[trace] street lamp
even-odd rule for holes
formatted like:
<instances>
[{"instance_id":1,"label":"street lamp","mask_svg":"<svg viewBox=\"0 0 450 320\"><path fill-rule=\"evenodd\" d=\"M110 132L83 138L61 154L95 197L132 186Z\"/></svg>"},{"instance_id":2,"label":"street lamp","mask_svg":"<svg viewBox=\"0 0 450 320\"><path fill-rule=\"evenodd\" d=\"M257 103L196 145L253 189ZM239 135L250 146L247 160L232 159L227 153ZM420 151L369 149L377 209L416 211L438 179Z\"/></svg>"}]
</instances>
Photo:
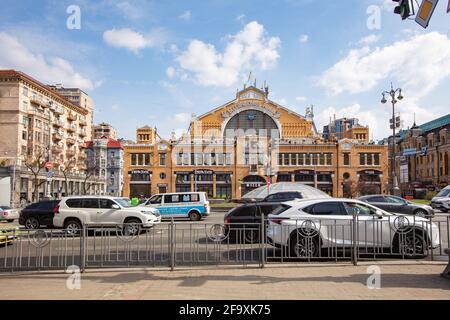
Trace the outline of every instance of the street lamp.
<instances>
[{"instance_id":1,"label":"street lamp","mask_svg":"<svg viewBox=\"0 0 450 320\"><path fill-rule=\"evenodd\" d=\"M395 113L395 104L404 98L402 94L402 89L398 87L395 91L391 82L391 91L384 91L382 94L382 98L381 103L383 104L387 103L386 95L389 95L391 97L392 109L392 128L393 132L392 139L392 158L391 163L392 187L391 194L395 195L400 196L400 191L397 180L395 167L396 167L395 159L396 157L396 149L395 134L396 128Z\"/></svg>"}]
</instances>

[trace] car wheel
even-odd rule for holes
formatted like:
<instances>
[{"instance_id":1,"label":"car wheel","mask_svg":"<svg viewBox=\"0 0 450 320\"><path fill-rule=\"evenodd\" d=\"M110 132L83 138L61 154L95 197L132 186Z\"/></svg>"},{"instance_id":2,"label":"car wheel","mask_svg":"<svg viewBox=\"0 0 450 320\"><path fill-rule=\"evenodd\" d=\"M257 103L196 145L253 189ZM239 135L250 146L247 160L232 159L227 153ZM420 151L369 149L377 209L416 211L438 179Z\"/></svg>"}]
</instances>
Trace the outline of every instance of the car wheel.
<instances>
[{"instance_id":1,"label":"car wheel","mask_svg":"<svg viewBox=\"0 0 450 320\"><path fill-rule=\"evenodd\" d=\"M251 243L249 244L257 243L259 239L259 233L257 229L250 229L246 230L244 235L245 243Z\"/></svg>"},{"instance_id":2,"label":"car wheel","mask_svg":"<svg viewBox=\"0 0 450 320\"><path fill-rule=\"evenodd\" d=\"M8 219L7 222L10 223L14 222L14 219Z\"/></svg>"},{"instance_id":3,"label":"car wheel","mask_svg":"<svg viewBox=\"0 0 450 320\"><path fill-rule=\"evenodd\" d=\"M30 230L34 229L38 229L40 226L40 224L37 218L33 217L30 217L26 219L24 223L25 228Z\"/></svg>"},{"instance_id":4,"label":"car wheel","mask_svg":"<svg viewBox=\"0 0 450 320\"><path fill-rule=\"evenodd\" d=\"M319 255L319 242L317 237L312 238L308 238L303 236L299 234L294 234L290 239L290 244L289 246L291 257L305 258L316 257Z\"/></svg>"},{"instance_id":5,"label":"car wheel","mask_svg":"<svg viewBox=\"0 0 450 320\"><path fill-rule=\"evenodd\" d=\"M125 222L125 224L126 224L123 229L123 234L126 236L135 236L140 234L141 230L141 221L137 219L130 219Z\"/></svg>"},{"instance_id":6,"label":"car wheel","mask_svg":"<svg viewBox=\"0 0 450 320\"><path fill-rule=\"evenodd\" d=\"M64 227L68 235L77 235L81 233L82 226L80 222L78 220L72 219L66 222Z\"/></svg>"},{"instance_id":7,"label":"car wheel","mask_svg":"<svg viewBox=\"0 0 450 320\"><path fill-rule=\"evenodd\" d=\"M191 221L199 221L201 220L201 216L198 212L194 211L193 211L189 213L189 217Z\"/></svg>"},{"instance_id":8,"label":"car wheel","mask_svg":"<svg viewBox=\"0 0 450 320\"><path fill-rule=\"evenodd\" d=\"M424 256L426 251L425 247L425 243L423 235L419 231L411 231L407 233L402 235L398 235L397 244L398 253L409 257Z\"/></svg>"},{"instance_id":9,"label":"car wheel","mask_svg":"<svg viewBox=\"0 0 450 320\"><path fill-rule=\"evenodd\" d=\"M419 217L426 218L427 218L428 214L427 211L426 211L422 209L418 209L414 211L414 215Z\"/></svg>"}]
</instances>

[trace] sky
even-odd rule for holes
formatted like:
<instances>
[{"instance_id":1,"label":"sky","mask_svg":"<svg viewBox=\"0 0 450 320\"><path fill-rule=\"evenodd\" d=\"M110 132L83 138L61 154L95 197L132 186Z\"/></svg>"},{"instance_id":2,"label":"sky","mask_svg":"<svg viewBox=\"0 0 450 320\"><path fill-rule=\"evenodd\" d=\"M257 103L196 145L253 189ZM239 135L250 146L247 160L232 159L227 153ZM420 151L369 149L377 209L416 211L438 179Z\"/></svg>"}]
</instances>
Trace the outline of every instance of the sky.
<instances>
[{"instance_id":1,"label":"sky","mask_svg":"<svg viewBox=\"0 0 450 320\"><path fill-rule=\"evenodd\" d=\"M134 140L136 128L145 125L156 126L160 135L168 138L173 130L179 136L186 130L193 116L205 113L235 98L237 89L242 89L251 70L259 88L266 81L270 88L270 99L303 115L306 107L313 105L316 125L320 129L333 117L358 117L362 125L369 125L371 138L377 140L389 136L389 118L392 112L391 104L381 105L381 93L393 86L402 88L404 97L396 106L401 115L404 128L411 127L415 114L417 125L450 113L450 13L446 14L447 0L439 1L429 27L425 30L413 20L402 21L393 11L394 2L387 0L238 0L157 1L135 0L1 0L0 21L0 69L17 69L47 84L63 83L66 87L79 87L93 97L95 105L94 122L108 122L117 128L120 137Z\"/></svg>"}]
</instances>

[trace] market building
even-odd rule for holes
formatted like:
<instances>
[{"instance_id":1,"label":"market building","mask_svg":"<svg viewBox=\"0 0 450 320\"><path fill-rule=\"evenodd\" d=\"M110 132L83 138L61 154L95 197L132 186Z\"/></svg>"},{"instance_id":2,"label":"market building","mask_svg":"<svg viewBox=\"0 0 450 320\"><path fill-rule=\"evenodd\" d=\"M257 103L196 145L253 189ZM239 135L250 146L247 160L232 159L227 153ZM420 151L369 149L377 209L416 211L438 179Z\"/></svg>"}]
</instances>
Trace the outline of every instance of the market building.
<instances>
[{"instance_id":1,"label":"market building","mask_svg":"<svg viewBox=\"0 0 450 320\"><path fill-rule=\"evenodd\" d=\"M137 130L136 143L128 143L124 145L124 184L123 195L127 197L149 196L156 193L192 191L206 191L211 198L238 198L250 191L270 183L289 181L301 182L315 187L335 196L355 196L368 193L387 193L388 164L387 146L374 144L368 141L368 129L364 128L366 135L362 140L360 136L351 136L333 141L326 140L317 132L312 108L307 108L305 117L270 100L268 87L244 86L243 90L237 91L235 99L200 116L194 116L186 134L178 139L162 139L154 127L145 127Z\"/></svg>"}]
</instances>

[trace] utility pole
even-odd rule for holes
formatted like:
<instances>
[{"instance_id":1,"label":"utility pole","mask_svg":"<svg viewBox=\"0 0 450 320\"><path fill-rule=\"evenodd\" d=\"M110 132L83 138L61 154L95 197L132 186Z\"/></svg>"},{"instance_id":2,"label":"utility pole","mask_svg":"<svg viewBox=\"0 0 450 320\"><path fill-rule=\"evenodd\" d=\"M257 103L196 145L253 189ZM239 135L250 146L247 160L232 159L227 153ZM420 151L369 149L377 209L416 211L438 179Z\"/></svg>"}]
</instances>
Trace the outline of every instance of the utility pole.
<instances>
[{"instance_id":1,"label":"utility pole","mask_svg":"<svg viewBox=\"0 0 450 320\"><path fill-rule=\"evenodd\" d=\"M391 91L384 91L382 94L382 98L381 103L384 104L387 102L385 95L387 94L391 96L392 110L392 148L391 171L391 176L392 180L391 189L391 194L393 195L400 196L400 191L396 175L396 128L398 123L398 127L401 124L397 122L395 118L395 105L398 101L403 99L402 90L401 88L393 89L393 86L391 82Z\"/></svg>"}]
</instances>

